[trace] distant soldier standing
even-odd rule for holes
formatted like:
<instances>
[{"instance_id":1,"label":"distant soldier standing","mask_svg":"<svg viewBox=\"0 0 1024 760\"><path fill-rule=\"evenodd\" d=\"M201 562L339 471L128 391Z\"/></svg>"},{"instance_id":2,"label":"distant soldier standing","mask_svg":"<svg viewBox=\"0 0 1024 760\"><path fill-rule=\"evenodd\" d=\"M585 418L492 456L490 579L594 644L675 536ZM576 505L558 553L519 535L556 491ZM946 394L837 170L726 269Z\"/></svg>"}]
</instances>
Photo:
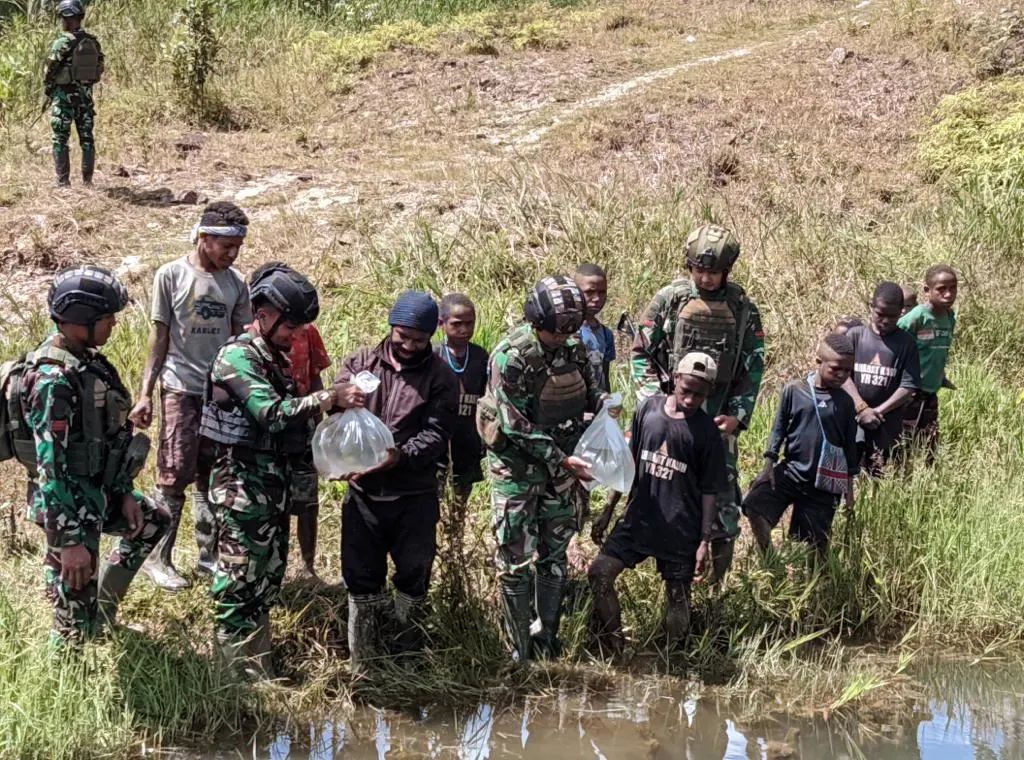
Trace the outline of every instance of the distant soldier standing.
<instances>
[{"instance_id":1,"label":"distant soldier standing","mask_svg":"<svg viewBox=\"0 0 1024 760\"><path fill-rule=\"evenodd\" d=\"M566 577L566 553L570 540L578 530L581 504L578 482L592 479L587 462L571 454L584 430L584 413L597 411L605 395L597 384L584 345L576 335L584 321L584 297L572 279L554 276L539 281L525 304L525 323L513 329L497 346L492 355L487 394L478 402L478 423L488 454L492 485L493 526L498 546L497 556L504 603L504 623L519 662L524 662L536 655L558 656L558 635ZM538 635L530 637L535 613L541 624Z\"/></svg>"},{"instance_id":2,"label":"distant soldier standing","mask_svg":"<svg viewBox=\"0 0 1024 760\"><path fill-rule=\"evenodd\" d=\"M738 474L738 434L747 428L754 412L764 368L764 335L759 311L740 286L728 280L729 273L740 254L740 243L731 232L719 226L709 224L692 231L686 241L686 263L691 277L677 280L657 293L645 313L632 349L632 374L639 387L636 395L642 400L660 393L672 394L669 369L676 366L687 353L695 351L709 354L717 365L717 380L704 406L722 433L725 442L728 486L719 496L716 524L712 539L712 582L720 581L731 565L735 538L739 532L740 498Z\"/></svg>"},{"instance_id":3,"label":"distant soldier standing","mask_svg":"<svg viewBox=\"0 0 1024 760\"><path fill-rule=\"evenodd\" d=\"M77 645L114 618L119 604L138 570L166 529L170 518L134 490L133 479L145 462L150 442L143 436L134 436L127 416L132 401L115 368L98 350L106 343L128 298L123 286L108 270L84 266L62 271L53 280L48 299L50 315L58 328L6 380L5 406L10 409L13 401L25 425L12 433L13 453L30 471L28 517L45 531L47 547L44 561L46 593L54 609L52 639ZM98 569L102 533L118 535L122 539ZM19 437L19 429L29 434Z\"/></svg>"},{"instance_id":4,"label":"distant soldier standing","mask_svg":"<svg viewBox=\"0 0 1024 760\"><path fill-rule=\"evenodd\" d=\"M315 416L338 406L362 405L362 394L346 383L299 398L288 369L287 353L298 328L315 320L319 312L318 294L312 284L299 273L283 265L263 268L249 285L255 316L249 330L221 347L210 371L200 433L216 443L211 477L210 499L220 518L219 555L212 591L215 602L216 645L225 664L244 666L247 673L260 678L270 672L270 610L278 596L286 568L289 525L288 503L292 463L308 444L309 429Z\"/></svg>"},{"instance_id":5,"label":"distant soldier standing","mask_svg":"<svg viewBox=\"0 0 1024 760\"><path fill-rule=\"evenodd\" d=\"M72 122L76 128L82 153L81 166L83 183L91 186L95 164L95 147L93 131L95 114L92 86L99 81L104 70L104 58L99 41L81 28L86 13L80 0L61 0L56 7L57 15L61 18L63 33L51 45L44 70L44 91L50 105L51 123L53 133L52 148L58 186L70 186L70 165L69 144Z\"/></svg>"}]
</instances>

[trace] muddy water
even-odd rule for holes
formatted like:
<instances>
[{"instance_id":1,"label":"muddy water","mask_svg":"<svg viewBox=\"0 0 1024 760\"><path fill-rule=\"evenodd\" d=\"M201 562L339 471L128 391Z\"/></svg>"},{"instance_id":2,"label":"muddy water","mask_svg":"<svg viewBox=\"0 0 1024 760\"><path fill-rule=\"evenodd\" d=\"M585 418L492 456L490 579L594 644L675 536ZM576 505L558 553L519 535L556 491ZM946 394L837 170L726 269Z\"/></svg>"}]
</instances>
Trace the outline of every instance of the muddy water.
<instances>
[{"instance_id":1,"label":"muddy water","mask_svg":"<svg viewBox=\"0 0 1024 760\"><path fill-rule=\"evenodd\" d=\"M740 701L724 701L677 682L632 680L610 694L564 693L552 698L530 700L514 708L498 710L484 703L466 711L426 709L413 715L365 709L349 717L296 732L281 732L232 751L209 754L205 757L312 758L457 758L464 760L503 758L607 759L680 758L687 760L747 760L765 758L907 760L1024 759L1024 670L945 665L916 671L917 696L898 707L872 708L860 717L831 718L759 717Z\"/></svg>"}]
</instances>

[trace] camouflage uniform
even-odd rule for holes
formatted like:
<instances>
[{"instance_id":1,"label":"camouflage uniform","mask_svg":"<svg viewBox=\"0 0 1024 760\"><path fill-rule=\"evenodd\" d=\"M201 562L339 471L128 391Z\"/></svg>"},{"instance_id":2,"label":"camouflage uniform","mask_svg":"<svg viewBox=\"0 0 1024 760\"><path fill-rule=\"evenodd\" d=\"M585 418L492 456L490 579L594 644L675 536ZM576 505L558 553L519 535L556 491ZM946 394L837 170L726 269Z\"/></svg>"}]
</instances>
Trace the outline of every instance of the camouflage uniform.
<instances>
[{"instance_id":1,"label":"camouflage uniform","mask_svg":"<svg viewBox=\"0 0 1024 760\"><path fill-rule=\"evenodd\" d=\"M295 397L295 387L285 368L285 358L273 350L263 338L245 333L226 344L217 354L209 378L200 433L215 442L216 452L211 475L210 501L221 518L218 565L211 591L216 603L216 627L220 638L247 636L261 628L277 598L285 572L288 543L288 498L293 459L299 456L306 445L312 420L332 394L323 390L301 398Z\"/></svg>"},{"instance_id":2,"label":"camouflage uniform","mask_svg":"<svg viewBox=\"0 0 1024 760\"><path fill-rule=\"evenodd\" d=\"M498 545L497 558L506 595L531 595L529 588L536 569L537 611L544 623L544 591L549 588L556 608L552 613L556 626L566 574L566 553L570 540L579 528L579 510L582 504L577 481L561 464L572 452L584 430L584 412L598 409L603 393L595 381L585 348L577 336L570 338L563 348L548 348L541 343L532 324L522 324L501 341L492 354L488 392L478 407L484 441L487 447L492 487L493 528ZM528 658L529 644L513 631L512 637L522 659ZM554 643L554 630L548 643Z\"/></svg>"},{"instance_id":3,"label":"camouflage uniform","mask_svg":"<svg viewBox=\"0 0 1024 760\"><path fill-rule=\"evenodd\" d=\"M702 295L690 277L675 281L658 292L646 310L632 349L632 376L638 386L637 397L641 400L659 393L672 393L672 377L666 375L690 350L707 352L719 365L719 379L703 408L710 416L726 415L738 417L740 425L736 434L724 436L729 484L728 490L719 495L715 537L716 577L720 578L731 559L732 540L739 532L740 502L737 433L747 428L755 407L764 369L764 335L759 310L739 285L727 281L722 289L712 295Z\"/></svg>"},{"instance_id":4,"label":"camouflage uniform","mask_svg":"<svg viewBox=\"0 0 1024 760\"><path fill-rule=\"evenodd\" d=\"M44 528L48 547L44 562L47 596L54 608L53 627L54 639L79 643L95 630L98 620L97 591L97 567L101 532L123 536L107 560L108 565L121 568L131 578L167 529L170 516L156 508L133 488L133 470L118 453L132 433L127 417L131 399L114 368L96 351L76 357L55 346L52 335L31 356L23 381L27 425L34 435L36 472L30 483L28 518ZM73 590L61 581L61 550L74 545L85 545L92 558L93 577L82 589ZM121 512L121 498L132 493L141 505L144 525L139 536L127 539L128 526ZM85 409L79 376L87 372L96 376L92 408ZM86 416L97 412L102 425L102 440L88 436ZM94 450L100 456L88 456Z\"/></svg>"},{"instance_id":5,"label":"camouflage uniform","mask_svg":"<svg viewBox=\"0 0 1024 760\"><path fill-rule=\"evenodd\" d=\"M46 60L44 78L44 91L50 102L53 156L59 176L66 178L70 168L68 147L72 123L76 128L82 153L83 181L91 182L95 160L94 125L95 110L91 85L78 82L57 83L62 71L68 69L68 61L76 40L76 34L64 31L52 44Z\"/></svg>"}]
</instances>

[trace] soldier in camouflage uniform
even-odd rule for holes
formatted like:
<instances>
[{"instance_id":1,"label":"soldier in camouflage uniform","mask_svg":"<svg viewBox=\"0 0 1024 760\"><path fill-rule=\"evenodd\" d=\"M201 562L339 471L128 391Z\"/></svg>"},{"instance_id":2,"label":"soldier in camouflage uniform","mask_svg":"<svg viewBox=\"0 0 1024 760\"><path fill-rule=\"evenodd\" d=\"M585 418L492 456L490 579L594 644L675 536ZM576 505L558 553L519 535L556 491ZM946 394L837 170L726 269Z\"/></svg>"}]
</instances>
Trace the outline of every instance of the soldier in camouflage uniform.
<instances>
[{"instance_id":1,"label":"soldier in camouflage uniform","mask_svg":"<svg viewBox=\"0 0 1024 760\"><path fill-rule=\"evenodd\" d=\"M722 432L726 447L729 487L719 496L718 516L712 542L713 568L712 582L720 581L732 563L735 537L739 534L740 496L737 463L738 456L737 435L750 425L764 369L764 335L759 311L740 286L728 280L728 275L740 253L740 244L731 232L717 225L705 225L691 232L686 243L686 261L690 276L672 283L657 293L645 312L632 348L632 375L638 386L637 397L642 400L659 393L671 393L671 378L664 369L674 366L690 351L709 353L718 366L718 379L704 406Z\"/></svg>"},{"instance_id":2,"label":"soldier in camouflage uniform","mask_svg":"<svg viewBox=\"0 0 1024 760\"><path fill-rule=\"evenodd\" d=\"M288 502L291 461L306 448L313 417L334 407L362 405L362 394L346 384L297 398L286 358L295 331L316 319L320 309L316 290L306 278L285 265L262 267L249 286L255 320L248 330L221 347L209 373L200 433L216 443L209 498L221 519L218 563L211 591L215 601L217 647L227 666L243 665L247 675L258 678L270 674L270 611L279 593L286 567L289 526Z\"/></svg>"},{"instance_id":3,"label":"soldier in camouflage uniform","mask_svg":"<svg viewBox=\"0 0 1024 760\"><path fill-rule=\"evenodd\" d=\"M486 447L492 483L493 526L498 546L497 558L504 601L504 622L518 661L528 661L536 653L542 656L558 656L557 636L566 577L566 552L570 539L579 530L580 509L579 481L591 479L588 463L571 455L584 429L584 413L597 411L604 396L596 382L584 346L576 335L584 318L584 298L573 280L564 277L548 277L536 285L525 305L525 322L500 341L492 355L487 393L478 403L478 425ZM531 640L531 627L536 611L541 631Z\"/></svg>"},{"instance_id":4,"label":"soldier in camouflage uniform","mask_svg":"<svg viewBox=\"0 0 1024 760\"><path fill-rule=\"evenodd\" d=\"M21 407L29 435L13 438L12 452L30 471L28 518L44 529L47 545L44 563L46 594L54 609L52 637L55 642L77 645L115 617L118 605L140 567L168 527L169 517L135 490L132 481L144 463L150 443L143 435L134 436L127 415L132 401L115 368L97 349L106 343L128 298L122 284L107 270L86 266L62 271L55 278L47 301L58 330L29 354L6 382L7 398ZM101 533L120 535L120 542L104 562L98 562Z\"/></svg>"},{"instance_id":5,"label":"soldier in camouflage uniform","mask_svg":"<svg viewBox=\"0 0 1024 760\"><path fill-rule=\"evenodd\" d=\"M104 58L97 39L81 28L85 13L81 0L62 0L57 6L56 11L62 22L63 32L51 45L44 69L44 91L49 103L53 135L52 148L58 186L70 186L70 166L69 143L72 123L76 128L82 153L81 164L83 184L91 185L95 163L95 147L93 131L95 113L92 88L103 73Z\"/></svg>"}]
</instances>

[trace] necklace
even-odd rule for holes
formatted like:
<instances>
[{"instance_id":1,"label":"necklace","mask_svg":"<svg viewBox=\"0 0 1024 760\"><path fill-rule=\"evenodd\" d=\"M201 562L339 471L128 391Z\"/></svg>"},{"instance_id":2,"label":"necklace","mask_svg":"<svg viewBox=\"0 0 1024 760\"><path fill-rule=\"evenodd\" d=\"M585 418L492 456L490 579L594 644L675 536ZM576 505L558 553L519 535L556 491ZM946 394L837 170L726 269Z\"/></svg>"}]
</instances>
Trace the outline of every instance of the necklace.
<instances>
[{"instance_id":1,"label":"necklace","mask_svg":"<svg viewBox=\"0 0 1024 760\"><path fill-rule=\"evenodd\" d=\"M453 372L460 375L464 373L467 367L469 359L469 351L468 346L461 367L457 363L457 359L450 349L446 340L442 345L446 361Z\"/></svg>"}]
</instances>

